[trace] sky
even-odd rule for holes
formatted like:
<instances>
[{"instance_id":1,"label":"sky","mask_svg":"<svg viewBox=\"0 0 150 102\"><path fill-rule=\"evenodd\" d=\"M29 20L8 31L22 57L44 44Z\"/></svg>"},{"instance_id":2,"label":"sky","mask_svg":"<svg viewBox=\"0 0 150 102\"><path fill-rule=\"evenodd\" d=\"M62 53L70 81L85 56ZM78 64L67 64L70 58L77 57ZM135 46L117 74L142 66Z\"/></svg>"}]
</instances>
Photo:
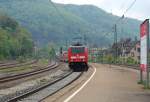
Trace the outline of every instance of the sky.
<instances>
[{"instance_id":1,"label":"sky","mask_svg":"<svg viewBox=\"0 0 150 102\"><path fill-rule=\"evenodd\" d=\"M118 16L122 16L128 7L132 4L134 0L51 0L54 2L66 4L75 4L80 5L87 4L94 5L108 12ZM136 0L135 4L130 8L128 12L125 13L125 17L129 17L141 20L150 19L150 0Z\"/></svg>"}]
</instances>

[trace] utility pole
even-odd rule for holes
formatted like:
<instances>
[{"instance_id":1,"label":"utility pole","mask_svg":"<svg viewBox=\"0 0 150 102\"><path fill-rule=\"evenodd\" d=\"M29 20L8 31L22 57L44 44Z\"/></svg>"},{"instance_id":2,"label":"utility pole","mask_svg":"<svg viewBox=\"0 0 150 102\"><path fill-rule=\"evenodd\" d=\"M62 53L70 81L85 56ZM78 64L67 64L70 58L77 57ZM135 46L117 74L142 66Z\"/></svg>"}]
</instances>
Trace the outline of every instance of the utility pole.
<instances>
[{"instance_id":1,"label":"utility pole","mask_svg":"<svg viewBox=\"0 0 150 102\"><path fill-rule=\"evenodd\" d=\"M68 47L68 40L66 38L66 45L65 43L66 46L66 50Z\"/></svg>"},{"instance_id":2,"label":"utility pole","mask_svg":"<svg viewBox=\"0 0 150 102\"><path fill-rule=\"evenodd\" d=\"M117 25L115 23L114 28L114 39L115 51L115 63L117 63L117 56L118 52L117 43Z\"/></svg>"},{"instance_id":3,"label":"utility pole","mask_svg":"<svg viewBox=\"0 0 150 102\"><path fill-rule=\"evenodd\" d=\"M117 23L123 19L124 17L124 15L122 15L122 17L118 19L114 25L114 40L115 52L115 56L114 60L115 58L115 63L117 63L118 50L117 37L118 39L117 34Z\"/></svg>"},{"instance_id":4,"label":"utility pole","mask_svg":"<svg viewBox=\"0 0 150 102\"><path fill-rule=\"evenodd\" d=\"M85 33L84 36L84 44L87 45L87 41Z\"/></svg>"}]
</instances>

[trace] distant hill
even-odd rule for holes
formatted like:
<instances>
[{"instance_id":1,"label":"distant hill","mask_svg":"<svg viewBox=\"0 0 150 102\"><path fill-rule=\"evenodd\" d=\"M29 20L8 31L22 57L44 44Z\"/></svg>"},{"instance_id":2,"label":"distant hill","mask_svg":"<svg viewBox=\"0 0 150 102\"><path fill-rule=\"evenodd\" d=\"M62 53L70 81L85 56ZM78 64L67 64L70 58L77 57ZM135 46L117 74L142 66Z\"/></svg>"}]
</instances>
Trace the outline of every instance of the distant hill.
<instances>
[{"instance_id":1,"label":"distant hill","mask_svg":"<svg viewBox=\"0 0 150 102\"><path fill-rule=\"evenodd\" d=\"M34 40L35 41L41 45L46 43L48 42L52 42L60 44L64 44L66 40L70 40L78 34L79 35L86 35L89 42L97 44L99 46L104 46L112 43L113 39L113 26L115 22L120 18L116 16L106 12L99 8L91 5L79 5L81 6L75 5L55 4L58 10L58 12L55 8L50 2L49 4L49 0L0 0L0 11L5 12L9 15L17 20L22 25L28 29L32 32L32 36ZM139 31L139 27L140 21L134 19L124 18L118 25L118 34L120 38L123 37L131 37L138 36ZM119 29L122 28L124 29Z\"/></svg>"}]
</instances>

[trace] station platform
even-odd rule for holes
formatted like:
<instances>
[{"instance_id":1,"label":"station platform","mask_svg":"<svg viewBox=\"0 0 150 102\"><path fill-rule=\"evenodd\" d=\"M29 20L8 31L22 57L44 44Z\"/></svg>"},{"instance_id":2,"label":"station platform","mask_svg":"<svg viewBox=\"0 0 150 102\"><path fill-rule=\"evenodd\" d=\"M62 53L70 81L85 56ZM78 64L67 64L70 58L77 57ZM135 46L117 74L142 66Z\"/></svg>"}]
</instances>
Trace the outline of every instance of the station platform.
<instances>
[{"instance_id":1,"label":"station platform","mask_svg":"<svg viewBox=\"0 0 150 102\"><path fill-rule=\"evenodd\" d=\"M57 102L150 102L150 90L145 90L143 86L138 84L137 83L139 79L139 71L123 67L115 66L112 65L111 67L108 65L97 64L93 64L93 65L95 69L95 73L89 82L78 92L76 91L78 91L80 87L71 92L67 93L69 94L63 95L59 100L58 98ZM48 100L48 98L43 102L49 102ZM75 93L76 93L75 95L71 96L71 95Z\"/></svg>"}]
</instances>

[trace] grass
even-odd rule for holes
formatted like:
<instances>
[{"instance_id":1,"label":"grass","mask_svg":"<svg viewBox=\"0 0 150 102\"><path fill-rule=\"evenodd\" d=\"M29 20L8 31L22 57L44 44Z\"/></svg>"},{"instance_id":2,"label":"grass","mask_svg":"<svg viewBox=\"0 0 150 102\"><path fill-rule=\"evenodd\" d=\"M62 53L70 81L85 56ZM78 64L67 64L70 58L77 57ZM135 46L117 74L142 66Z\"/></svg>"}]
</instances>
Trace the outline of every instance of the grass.
<instances>
[{"instance_id":1,"label":"grass","mask_svg":"<svg viewBox=\"0 0 150 102\"><path fill-rule=\"evenodd\" d=\"M139 84L143 84L143 82L141 81L136 82Z\"/></svg>"},{"instance_id":2,"label":"grass","mask_svg":"<svg viewBox=\"0 0 150 102\"><path fill-rule=\"evenodd\" d=\"M27 71L30 71L36 68L38 68L38 67L36 67L36 66L42 67L48 65L48 63L49 61L47 59L40 59L37 63L31 65L21 66L20 67L6 68L6 69L2 69L2 70L0 70L0 73L18 73L18 72L27 72ZM35 66L35 67L34 67Z\"/></svg>"},{"instance_id":3,"label":"grass","mask_svg":"<svg viewBox=\"0 0 150 102\"><path fill-rule=\"evenodd\" d=\"M1 73L16 72L25 71L31 71L29 70L33 69L29 64L28 66L24 66L11 68L0 70Z\"/></svg>"},{"instance_id":4,"label":"grass","mask_svg":"<svg viewBox=\"0 0 150 102\"><path fill-rule=\"evenodd\" d=\"M49 61L48 59L40 59L38 63L38 65L44 65L42 66L48 65Z\"/></svg>"},{"instance_id":5,"label":"grass","mask_svg":"<svg viewBox=\"0 0 150 102\"><path fill-rule=\"evenodd\" d=\"M140 84L144 86L143 89L148 89L149 91L150 87L149 85L147 88L147 85L146 80L142 80L144 81L138 81L138 84Z\"/></svg>"}]
</instances>

